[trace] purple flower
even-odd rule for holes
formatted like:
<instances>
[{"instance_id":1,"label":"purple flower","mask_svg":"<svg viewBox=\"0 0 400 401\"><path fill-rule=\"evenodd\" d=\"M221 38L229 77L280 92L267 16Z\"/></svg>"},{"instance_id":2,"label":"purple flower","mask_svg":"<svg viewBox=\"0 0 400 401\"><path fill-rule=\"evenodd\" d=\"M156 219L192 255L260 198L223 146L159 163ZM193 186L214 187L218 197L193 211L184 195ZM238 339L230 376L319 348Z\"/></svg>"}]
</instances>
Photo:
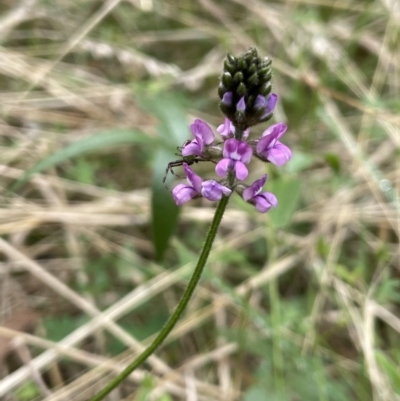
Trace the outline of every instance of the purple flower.
<instances>
[{"instance_id":1,"label":"purple flower","mask_svg":"<svg viewBox=\"0 0 400 401\"><path fill-rule=\"evenodd\" d=\"M234 127L231 121L226 117L225 116L224 123L224 124L219 125L217 128L217 132L223 137L231 137L233 133Z\"/></svg>"},{"instance_id":2,"label":"purple flower","mask_svg":"<svg viewBox=\"0 0 400 401\"><path fill-rule=\"evenodd\" d=\"M201 194L207 199L211 201L216 201L221 199L223 195L228 196L230 195L232 191L228 188L222 185L216 181L214 180L207 180L209 181L204 181L202 184L202 189Z\"/></svg>"},{"instance_id":3,"label":"purple flower","mask_svg":"<svg viewBox=\"0 0 400 401\"><path fill-rule=\"evenodd\" d=\"M266 97L261 95L257 95L254 105L254 108L259 110L265 107L267 103Z\"/></svg>"},{"instance_id":4,"label":"purple flower","mask_svg":"<svg viewBox=\"0 0 400 401\"><path fill-rule=\"evenodd\" d=\"M262 188L265 183L267 179L267 175L264 175L263 177L257 180L252 184L244 190L242 196L244 200L254 205L259 212L264 213L268 212L272 207L277 207L278 201L274 194L270 192L265 192L261 193Z\"/></svg>"},{"instance_id":5,"label":"purple flower","mask_svg":"<svg viewBox=\"0 0 400 401\"><path fill-rule=\"evenodd\" d=\"M224 142L223 156L224 158L220 161L218 163L215 170L218 176L226 176L229 170L231 171L235 171L236 178L240 180L244 180L248 175L248 171L245 165L249 163L251 159L252 153L252 148L246 142L233 139L229 139Z\"/></svg>"},{"instance_id":6,"label":"purple flower","mask_svg":"<svg viewBox=\"0 0 400 401\"><path fill-rule=\"evenodd\" d=\"M197 197L202 196L211 201L220 200L223 195L228 196L233 192L228 188L220 184L214 180L208 180L203 182L202 178L196 174L194 172L188 165L187 163L183 163L183 165L189 185L183 184L179 184L174 188L172 192L175 202L179 206Z\"/></svg>"},{"instance_id":7,"label":"purple flower","mask_svg":"<svg viewBox=\"0 0 400 401\"><path fill-rule=\"evenodd\" d=\"M205 145L209 145L214 142L214 134L210 126L205 122L197 118L194 123L190 126L192 132L195 137L196 138L182 148L182 156L198 155L199 157L202 153Z\"/></svg>"},{"instance_id":8,"label":"purple flower","mask_svg":"<svg viewBox=\"0 0 400 401\"><path fill-rule=\"evenodd\" d=\"M246 105L244 96L242 96L237 104L236 109L240 112L244 112L246 108Z\"/></svg>"},{"instance_id":9,"label":"purple flower","mask_svg":"<svg viewBox=\"0 0 400 401\"><path fill-rule=\"evenodd\" d=\"M233 99L233 95L232 92L227 92L223 95L222 102L225 106L231 107Z\"/></svg>"},{"instance_id":10,"label":"purple flower","mask_svg":"<svg viewBox=\"0 0 400 401\"><path fill-rule=\"evenodd\" d=\"M218 131L222 137L232 138L234 136L235 132L235 128L232 122L226 117L225 116L224 124L219 125L217 129L217 133ZM248 136L250 132L250 128L247 128L243 133L243 137L245 140Z\"/></svg>"},{"instance_id":11,"label":"purple flower","mask_svg":"<svg viewBox=\"0 0 400 401\"><path fill-rule=\"evenodd\" d=\"M257 153L261 158L274 164L278 166L282 166L283 165L292 158L292 152L286 145L282 144L279 140L287 130L287 126L283 123L279 123L269 127L266 131L264 131L261 138L258 142L256 147Z\"/></svg>"},{"instance_id":12,"label":"purple flower","mask_svg":"<svg viewBox=\"0 0 400 401\"><path fill-rule=\"evenodd\" d=\"M278 99L278 95L274 93L272 93L267 97L269 98L264 98L265 100L265 110L263 114L260 119L262 119L266 117L271 114L274 110ZM257 103L257 98L256 101Z\"/></svg>"},{"instance_id":13,"label":"purple flower","mask_svg":"<svg viewBox=\"0 0 400 401\"><path fill-rule=\"evenodd\" d=\"M180 206L194 198L199 197L201 193L202 187L202 183L203 181L201 177L194 173L194 171L189 167L187 163L183 163L183 165L189 185L179 184L173 189L172 194L177 205Z\"/></svg>"}]
</instances>

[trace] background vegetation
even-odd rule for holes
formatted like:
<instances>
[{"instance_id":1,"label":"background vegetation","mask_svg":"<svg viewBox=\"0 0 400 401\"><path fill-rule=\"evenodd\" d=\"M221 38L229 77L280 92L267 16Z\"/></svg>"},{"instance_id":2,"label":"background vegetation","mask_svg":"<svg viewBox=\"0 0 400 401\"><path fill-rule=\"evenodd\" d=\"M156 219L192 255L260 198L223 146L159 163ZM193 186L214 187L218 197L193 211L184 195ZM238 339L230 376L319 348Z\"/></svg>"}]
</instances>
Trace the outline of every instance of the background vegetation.
<instances>
[{"instance_id":1,"label":"background vegetation","mask_svg":"<svg viewBox=\"0 0 400 401\"><path fill-rule=\"evenodd\" d=\"M254 161L252 179L268 171L267 190L277 193L279 208L264 216L235 196L230 203L203 280L185 316L161 350L107 398L113 400L371 401L400 400L400 248L399 244L400 222L400 4L398 0L124 0L25 0L0 3L0 200L0 399L8 401L49 400L85 400L111 378L149 342L176 305L195 262L215 206L198 199L178 210L161 182L168 161L176 159L176 147L190 137L189 126L196 117L207 120L214 128L222 122L216 90L225 52L237 54L252 46L273 59L275 92L281 97L273 121L285 121L289 126L284 142L294 150L294 159L282 170ZM196 165L197 171L212 175L210 166Z\"/></svg>"}]
</instances>

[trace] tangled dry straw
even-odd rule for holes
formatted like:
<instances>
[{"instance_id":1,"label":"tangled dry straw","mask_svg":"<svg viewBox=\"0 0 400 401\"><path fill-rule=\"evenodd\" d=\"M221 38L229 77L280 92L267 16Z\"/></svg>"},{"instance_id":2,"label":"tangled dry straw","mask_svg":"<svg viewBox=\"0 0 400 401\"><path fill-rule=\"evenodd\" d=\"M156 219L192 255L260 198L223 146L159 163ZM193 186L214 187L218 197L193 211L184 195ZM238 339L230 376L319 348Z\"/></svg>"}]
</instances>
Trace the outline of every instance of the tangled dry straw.
<instances>
[{"instance_id":1,"label":"tangled dry straw","mask_svg":"<svg viewBox=\"0 0 400 401\"><path fill-rule=\"evenodd\" d=\"M251 0L181 2L167 1L161 7L151 0L80 2L22 0L3 4L0 22L0 128L1 142L0 173L2 189L0 215L0 399L19 400L16 393L28 380L37 386L40 400L86 400L150 342L151 336L140 342L121 323L124 317L131 316L145 303L157 303L165 293L169 310L174 307L175 295L184 285L193 266L193 261L169 271L149 257L152 252L151 237L144 235L151 221L150 179L133 175L131 188L80 182L70 174L74 163L68 162L35 175L17 192L9 192L10 185L28 169L61 148L106 129L135 129L157 139L156 119L142 110L132 92L132 81L157 79L186 92L205 91L209 81L217 81L226 47L239 50L254 44L273 57L276 89L288 103L296 96L294 87L300 87L320 105L318 117L289 121L293 149L303 150L300 138L310 136L315 156L310 166L297 173L303 183L302 202L290 220L297 227L308 227L308 232L284 228L276 231L275 257L254 274L241 277L228 292L216 281L205 280L184 319L178 324L159 356L152 356L145 367L133 373L125 387L114 392L112 400L122 400L150 377L153 386L146 399L157 400L165 393L178 400L240 400L255 378L241 377L233 360L241 351L239 341L223 336L226 328L243 324L243 299L253 308L246 324L266 341L276 341L274 332L266 325L262 299L268 285L297 271L314 281L314 296L306 317L309 329L305 334L282 322L277 329L280 337L297 346L304 355L313 352L326 362L326 371L357 372L362 359L371 391L371 400L400 400L388 372L379 364L376 351L386 352L381 327L387 327L397 339L400 334L399 305L393 299L380 303L375 294L385 277L400 277L400 117L390 104L399 98L400 6L396 0L363 2L357 1L290 0L273 3ZM251 215L233 203L224 217L222 229L210 263L214 272L225 272L220 259L232 249L246 249L267 236L264 217ZM83 289L92 280L85 267L92 255L121 254L133 268L127 277L132 289L122 297L116 289L102 299ZM337 267L345 263L339 256L348 242L361 240L371 256L385 250L389 257L377 264L367 287L345 279ZM40 327L43 317L65 313L85 316L87 320L59 341L47 340ZM203 204L185 207L179 224L204 226L212 217L213 209ZM180 29L144 30L128 26L130 16L151 15L155 21L170 20L180 23ZM318 340L324 325L343 331L352 352L342 352ZM296 19L296 12L307 12L308 6L323 7L333 13L348 12L349 18ZM350 185L339 185L332 194L330 185L336 185L333 171L320 155L338 154L342 170ZM193 338L211 323L218 336L213 343L200 345ZM106 335L115 338L127 349L115 357L104 350ZM177 353L173 362L163 358L163 351L176 341L193 351ZM358 19L370 12L377 20L355 34ZM127 175L122 165L103 172L102 178ZM64 377L60 360L76 365L75 376ZM98 155L116 154L123 161L126 148L104 149ZM377 61L371 75L359 61L370 58ZM113 18L121 29L114 36L105 29ZM206 114L195 107L189 110L188 121ZM355 43L360 53L358 60L351 55L349 43ZM276 111L280 120L286 120L286 105ZM206 116L217 126L220 122L217 113ZM328 246L325 256L318 249L321 241ZM164 47L176 56L167 58L160 50ZM11 354L19 361L13 368L8 362ZM260 30L261 40L252 32L253 24ZM340 80L342 91L329 84ZM189 56L174 50L181 45ZM323 75L315 60L324 65ZM211 100L216 93L204 93ZM173 247L181 246L175 237Z\"/></svg>"}]
</instances>

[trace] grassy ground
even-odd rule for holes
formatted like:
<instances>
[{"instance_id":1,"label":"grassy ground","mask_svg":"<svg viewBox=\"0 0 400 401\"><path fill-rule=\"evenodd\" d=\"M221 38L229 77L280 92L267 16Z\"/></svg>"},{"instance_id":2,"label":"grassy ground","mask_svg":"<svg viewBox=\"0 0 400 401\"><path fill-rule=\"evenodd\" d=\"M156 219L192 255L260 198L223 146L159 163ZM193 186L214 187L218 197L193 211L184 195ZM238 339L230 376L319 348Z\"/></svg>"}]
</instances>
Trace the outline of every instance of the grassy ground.
<instances>
[{"instance_id":1,"label":"grassy ground","mask_svg":"<svg viewBox=\"0 0 400 401\"><path fill-rule=\"evenodd\" d=\"M226 51L238 54L251 46L273 59L273 90L281 96L273 121L285 121L289 127L284 142L292 148L295 158L281 170L254 161L252 179L268 171L267 189L277 194L280 207L262 216L235 196L230 203L205 274L185 316L156 355L109 396L108 400L269 401L387 401L400 400L400 199L400 2L396 0L218 0L135 0L81 1L10 0L0 3L0 182L1 188L0 233L0 399L5 401L52 400L86 400L150 342L176 305L196 261L214 206L208 202L194 201L177 211L161 182L168 161L176 159L175 148L190 137L189 126L195 118L206 119L214 128L222 122L216 89ZM212 175L212 166L197 165L195 170Z\"/></svg>"}]
</instances>

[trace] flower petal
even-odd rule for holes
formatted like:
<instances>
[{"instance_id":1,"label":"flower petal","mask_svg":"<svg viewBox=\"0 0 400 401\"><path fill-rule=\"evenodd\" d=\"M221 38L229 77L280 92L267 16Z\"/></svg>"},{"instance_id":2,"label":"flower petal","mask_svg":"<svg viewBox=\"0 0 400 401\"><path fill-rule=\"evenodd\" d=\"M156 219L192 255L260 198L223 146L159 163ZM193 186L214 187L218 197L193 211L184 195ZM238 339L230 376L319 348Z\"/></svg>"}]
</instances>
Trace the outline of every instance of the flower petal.
<instances>
[{"instance_id":1,"label":"flower petal","mask_svg":"<svg viewBox=\"0 0 400 401\"><path fill-rule=\"evenodd\" d=\"M226 158L231 158L231 154L232 155L236 154L239 144L239 141L235 139L232 138L225 141L223 151L223 157Z\"/></svg>"},{"instance_id":2,"label":"flower petal","mask_svg":"<svg viewBox=\"0 0 400 401\"><path fill-rule=\"evenodd\" d=\"M202 140L205 145L210 145L215 139L215 137L211 127L205 122L199 119L196 119L190 128L197 140L199 140L200 136ZM199 143L200 145L200 140Z\"/></svg>"},{"instance_id":3,"label":"flower petal","mask_svg":"<svg viewBox=\"0 0 400 401\"><path fill-rule=\"evenodd\" d=\"M241 141L240 142L238 146L238 152L240 156L240 160L244 163L247 164L250 162L253 152L251 146L246 143L247 142Z\"/></svg>"},{"instance_id":4,"label":"flower petal","mask_svg":"<svg viewBox=\"0 0 400 401\"><path fill-rule=\"evenodd\" d=\"M244 112L246 108L246 105L244 96L242 96L238 103L237 102L236 109L237 111Z\"/></svg>"},{"instance_id":5,"label":"flower petal","mask_svg":"<svg viewBox=\"0 0 400 401\"><path fill-rule=\"evenodd\" d=\"M221 184L222 189L221 187L222 192L225 196L229 196L232 192L233 191L229 188L225 186L222 186Z\"/></svg>"},{"instance_id":6,"label":"flower petal","mask_svg":"<svg viewBox=\"0 0 400 401\"><path fill-rule=\"evenodd\" d=\"M287 130L287 125L281 122L276 124L269 126L268 129L263 132L262 137L269 136L270 136L275 139L279 140Z\"/></svg>"},{"instance_id":7,"label":"flower petal","mask_svg":"<svg viewBox=\"0 0 400 401\"><path fill-rule=\"evenodd\" d=\"M217 132L220 133L221 136L230 136L231 132L231 128L232 124L230 120L226 117L225 116L224 124L222 124L217 128Z\"/></svg>"},{"instance_id":8,"label":"flower petal","mask_svg":"<svg viewBox=\"0 0 400 401\"><path fill-rule=\"evenodd\" d=\"M266 174L261 177L261 178L257 180L252 184L244 190L242 196L245 201L249 201L252 198L259 194L267 179L267 175Z\"/></svg>"},{"instance_id":9,"label":"flower petal","mask_svg":"<svg viewBox=\"0 0 400 401\"><path fill-rule=\"evenodd\" d=\"M268 159L268 155L269 151L275 147L279 142L278 140L278 136L280 132L277 128L275 130L264 136L257 142L256 149L257 153L265 159ZM269 130L265 131L266 132Z\"/></svg>"},{"instance_id":10,"label":"flower petal","mask_svg":"<svg viewBox=\"0 0 400 401\"><path fill-rule=\"evenodd\" d=\"M223 104L229 107L232 106L233 96L232 92L227 92L223 95L222 102Z\"/></svg>"},{"instance_id":11,"label":"flower petal","mask_svg":"<svg viewBox=\"0 0 400 401\"><path fill-rule=\"evenodd\" d=\"M256 208L260 213L264 213L268 212L271 208L272 206L266 199L261 196L256 196L252 201Z\"/></svg>"},{"instance_id":12,"label":"flower petal","mask_svg":"<svg viewBox=\"0 0 400 401\"><path fill-rule=\"evenodd\" d=\"M235 161L241 161L247 164L250 162L252 154L252 150L251 146L244 141L240 141L233 138L225 141L224 145L223 154L224 158L229 158Z\"/></svg>"},{"instance_id":13,"label":"flower petal","mask_svg":"<svg viewBox=\"0 0 400 401\"><path fill-rule=\"evenodd\" d=\"M228 158L225 158L223 159L217 163L215 170L217 175L221 177L222 177L226 176L230 167L232 163L232 160Z\"/></svg>"},{"instance_id":14,"label":"flower petal","mask_svg":"<svg viewBox=\"0 0 400 401\"><path fill-rule=\"evenodd\" d=\"M189 201L198 195L198 194L194 188L186 185L184 184L179 184L173 189L172 194L174 199L177 205L180 206L185 203Z\"/></svg>"},{"instance_id":15,"label":"flower petal","mask_svg":"<svg viewBox=\"0 0 400 401\"><path fill-rule=\"evenodd\" d=\"M263 157L264 158L266 158L266 153L273 145L276 140L273 136L272 133L271 135L267 135L262 137L261 138L257 143L256 148L257 154Z\"/></svg>"},{"instance_id":16,"label":"flower petal","mask_svg":"<svg viewBox=\"0 0 400 401\"><path fill-rule=\"evenodd\" d=\"M194 155L201 155L202 151L202 150L198 143L196 139L194 140L193 140L189 143L183 147L181 152L183 157Z\"/></svg>"},{"instance_id":17,"label":"flower petal","mask_svg":"<svg viewBox=\"0 0 400 401\"><path fill-rule=\"evenodd\" d=\"M266 107L265 111L261 117L262 120L264 118L271 114L274 110L278 99L278 95L274 93L271 93L267 99L266 102Z\"/></svg>"},{"instance_id":18,"label":"flower petal","mask_svg":"<svg viewBox=\"0 0 400 401\"><path fill-rule=\"evenodd\" d=\"M277 143L275 146L265 152L265 159L278 166L283 166L286 162L290 160L292 156L292 153L290 149L285 145L281 143Z\"/></svg>"},{"instance_id":19,"label":"flower petal","mask_svg":"<svg viewBox=\"0 0 400 401\"><path fill-rule=\"evenodd\" d=\"M236 161L234 167L235 172L237 180L244 180L248 176L248 172L247 168L244 163L243 163L240 161Z\"/></svg>"},{"instance_id":20,"label":"flower petal","mask_svg":"<svg viewBox=\"0 0 400 401\"><path fill-rule=\"evenodd\" d=\"M276 197L273 193L269 192L264 192L258 195L257 194L257 198L261 197L265 199L272 207L276 208L278 204L278 201Z\"/></svg>"},{"instance_id":21,"label":"flower petal","mask_svg":"<svg viewBox=\"0 0 400 401\"><path fill-rule=\"evenodd\" d=\"M202 183L202 189L201 194L207 199L211 201L221 200L223 194L227 196L232 192L229 188L225 187L214 180L210 180Z\"/></svg>"},{"instance_id":22,"label":"flower petal","mask_svg":"<svg viewBox=\"0 0 400 401\"><path fill-rule=\"evenodd\" d=\"M203 181L201 177L196 174L195 173L188 165L187 163L184 163L183 166L186 174L187 180L194 190L199 194L200 194L201 190L201 185Z\"/></svg>"},{"instance_id":23,"label":"flower petal","mask_svg":"<svg viewBox=\"0 0 400 401\"><path fill-rule=\"evenodd\" d=\"M256 99L254 103L254 108L256 109L260 109L265 107L267 103L267 101L265 97L261 95L257 95Z\"/></svg>"}]
</instances>

